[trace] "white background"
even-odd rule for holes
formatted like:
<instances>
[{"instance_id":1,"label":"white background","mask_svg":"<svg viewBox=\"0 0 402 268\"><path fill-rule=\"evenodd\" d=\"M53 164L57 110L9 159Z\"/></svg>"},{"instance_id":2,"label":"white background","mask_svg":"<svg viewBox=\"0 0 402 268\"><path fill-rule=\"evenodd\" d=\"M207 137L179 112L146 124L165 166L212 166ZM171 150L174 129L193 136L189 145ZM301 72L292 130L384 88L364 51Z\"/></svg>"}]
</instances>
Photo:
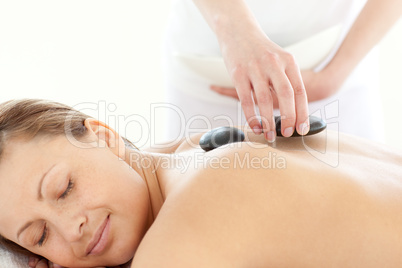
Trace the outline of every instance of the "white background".
<instances>
[{"instance_id":1,"label":"white background","mask_svg":"<svg viewBox=\"0 0 402 268\"><path fill-rule=\"evenodd\" d=\"M83 111L104 121L140 146L150 144L149 135L151 131L152 142L162 140L164 115L156 113L156 117L151 117L151 103L164 102L164 86L161 66L162 42L171 0L153 1L78 1L38 0L34 1L0 0L0 102L16 98L43 98L62 102L78 108L88 108ZM400 20L381 42L381 85L382 99L377 101L384 105L387 144L402 149L402 140L400 136L402 132L402 87L401 82L402 72L402 23ZM89 110L90 104L99 106L99 111Z\"/></svg>"}]
</instances>

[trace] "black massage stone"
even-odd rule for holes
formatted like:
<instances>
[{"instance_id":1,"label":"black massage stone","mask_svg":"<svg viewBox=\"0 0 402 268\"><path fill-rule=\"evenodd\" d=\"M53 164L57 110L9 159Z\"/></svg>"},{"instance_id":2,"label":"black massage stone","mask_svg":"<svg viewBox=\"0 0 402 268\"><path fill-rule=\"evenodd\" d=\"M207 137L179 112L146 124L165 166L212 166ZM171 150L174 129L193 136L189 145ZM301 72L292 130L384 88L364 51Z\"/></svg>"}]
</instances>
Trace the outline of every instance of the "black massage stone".
<instances>
[{"instance_id":1,"label":"black massage stone","mask_svg":"<svg viewBox=\"0 0 402 268\"><path fill-rule=\"evenodd\" d=\"M202 136L199 142L200 147L205 151L209 151L219 147L223 145L235 142L240 142L244 141L245 137L245 135L243 131L239 129L232 127L219 127L209 131Z\"/></svg>"},{"instance_id":2,"label":"black massage stone","mask_svg":"<svg viewBox=\"0 0 402 268\"><path fill-rule=\"evenodd\" d=\"M232 127L219 127L209 131L202 136L199 142L200 147L205 151L209 151L219 147L223 145L235 142L241 142L245 140L245 135L243 131L239 129ZM305 135L313 135L318 133L322 131L326 128L327 124L321 119L317 117L313 116L309 116L310 126L310 131ZM277 136L282 136L281 131L281 123L280 116L276 116L275 119L276 128ZM300 135L295 130L291 137L299 137Z\"/></svg>"},{"instance_id":3,"label":"black massage stone","mask_svg":"<svg viewBox=\"0 0 402 268\"><path fill-rule=\"evenodd\" d=\"M317 117L313 116L309 116L310 125L310 129L308 133L305 135L313 135L318 133L326 129L327 124L321 119ZM281 121L280 116L275 116L276 131L277 135L278 136L282 136L281 129ZM302 136L298 134L296 129L291 137L297 137Z\"/></svg>"}]
</instances>

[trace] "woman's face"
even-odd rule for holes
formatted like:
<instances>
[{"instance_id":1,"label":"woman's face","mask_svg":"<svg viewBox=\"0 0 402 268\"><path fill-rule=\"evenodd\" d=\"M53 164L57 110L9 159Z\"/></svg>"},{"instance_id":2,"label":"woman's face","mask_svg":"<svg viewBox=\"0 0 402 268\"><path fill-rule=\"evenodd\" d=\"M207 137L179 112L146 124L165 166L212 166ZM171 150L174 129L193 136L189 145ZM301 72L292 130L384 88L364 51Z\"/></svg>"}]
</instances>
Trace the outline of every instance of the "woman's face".
<instances>
[{"instance_id":1,"label":"woman's face","mask_svg":"<svg viewBox=\"0 0 402 268\"><path fill-rule=\"evenodd\" d=\"M58 264L69 267L91 267L103 265L111 266L127 262L133 255L147 228L149 201L147 188L141 177L113 152L108 146L87 148L79 148L70 143L64 136L36 138L30 141L15 141L7 145L0 161L0 234L34 253L41 255Z\"/></svg>"}]
</instances>

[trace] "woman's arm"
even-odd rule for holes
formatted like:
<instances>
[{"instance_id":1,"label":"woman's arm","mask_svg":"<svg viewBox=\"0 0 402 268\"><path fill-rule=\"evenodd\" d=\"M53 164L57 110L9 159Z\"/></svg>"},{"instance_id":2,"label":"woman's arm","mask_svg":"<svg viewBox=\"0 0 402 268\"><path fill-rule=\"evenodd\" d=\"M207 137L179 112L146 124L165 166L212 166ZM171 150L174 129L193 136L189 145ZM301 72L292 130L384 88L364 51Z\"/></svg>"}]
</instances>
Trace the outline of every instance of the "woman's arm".
<instances>
[{"instance_id":1,"label":"woman's arm","mask_svg":"<svg viewBox=\"0 0 402 268\"><path fill-rule=\"evenodd\" d=\"M273 115L273 95L277 96L282 117L282 135L287 136L292 135L295 125L298 134L308 133L308 113L307 98L300 72L293 56L271 41L262 30L252 13L243 0L193 0L217 37L226 66L235 86L247 121L253 131L257 134L261 133L260 123L255 113L254 101L258 104L262 119L265 138L269 141L274 141L276 136ZM254 90L256 98L253 102L252 94ZM306 128L303 124L307 124Z\"/></svg>"},{"instance_id":2,"label":"woman's arm","mask_svg":"<svg viewBox=\"0 0 402 268\"><path fill-rule=\"evenodd\" d=\"M342 85L353 70L364 57L383 37L391 27L400 17L402 13L402 1L398 0L368 0L366 4L357 18L336 54L329 64L321 71L315 74L312 72L302 72L306 88L309 101L319 100L333 95Z\"/></svg>"},{"instance_id":3,"label":"woman's arm","mask_svg":"<svg viewBox=\"0 0 402 268\"><path fill-rule=\"evenodd\" d=\"M328 97L336 93L353 70L362 59L382 38L397 20L401 16L402 10L402 1L398 0L368 0L358 17L355 21L336 54L327 66L323 70L316 72L309 70L302 70L301 72L309 101L317 101ZM213 85L212 89L221 94L232 97L238 98L238 94L234 94L233 89ZM278 105L274 103L274 108L278 108Z\"/></svg>"}]
</instances>

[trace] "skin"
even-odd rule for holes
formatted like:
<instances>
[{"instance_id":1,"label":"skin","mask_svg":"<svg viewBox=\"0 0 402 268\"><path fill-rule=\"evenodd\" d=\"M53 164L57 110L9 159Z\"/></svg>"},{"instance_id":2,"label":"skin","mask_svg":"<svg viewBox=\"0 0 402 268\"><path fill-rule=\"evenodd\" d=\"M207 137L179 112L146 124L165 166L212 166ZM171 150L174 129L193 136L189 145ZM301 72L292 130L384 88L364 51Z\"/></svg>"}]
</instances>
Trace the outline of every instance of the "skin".
<instances>
[{"instance_id":1,"label":"skin","mask_svg":"<svg viewBox=\"0 0 402 268\"><path fill-rule=\"evenodd\" d=\"M262 30L248 7L243 0L218 1L208 0L193 0L217 37L225 63L236 89L247 121L256 134L261 134L263 128L266 139L271 142L275 141L276 134L273 116L273 96L277 96L282 117L282 133L286 136L290 136L295 128L298 133L308 132L309 123L308 116L307 96L298 65L292 55L270 40ZM255 92L256 100L259 104L262 121L262 127L256 115L251 91Z\"/></svg>"},{"instance_id":2,"label":"skin","mask_svg":"<svg viewBox=\"0 0 402 268\"><path fill-rule=\"evenodd\" d=\"M198 147L190 146L187 142L175 149L176 154L193 161L183 177L184 183L166 188L167 197L158 217L144 238L134 258L133 267L400 267L402 263L400 252L402 248L402 217L400 212L402 208L402 154L382 145L351 136L329 131L303 138L278 138L275 146L269 146L261 136L254 136L249 128L246 133L248 141L221 147L205 153ZM246 167L234 166L236 156L242 159L249 153L256 161L270 154L276 154L276 159L286 159L286 167L282 169L280 165L264 168L260 165ZM204 158L229 159L222 167L217 163L197 168L197 154L203 154ZM176 169L157 169L158 178L163 182L180 176ZM307 149L324 153L314 157ZM190 141L196 144L200 134ZM156 159L165 156L156 154Z\"/></svg>"},{"instance_id":3,"label":"skin","mask_svg":"<svg viewBox=\"0 0 402 268\"><path fill-rule=\"evenodd\" d=\"M255 118L254 103L250 97L254 95L255 105L259 106L261 116L266 119L263 123L264 134L275 130L272 118L272 108L279 108L282 116L282 135L289 136L285 129L296 126L297 133L302 133L301 124L306 121L308 112L307 101L317 101L328 97L336 93L353 70L362 59L381 39L402 14L402 2L398 0L368 0L333 59L323 70L316 72L309 70L299 70L294 58L271 40L262 30L251 12L243 0L193 0L216 35L229 73L235 86L235 90L212 84L211 89L221 94L240 99L248 123L257 135L261 133L259 121ZM276 137L271 135L267 140L271 141Z\"/></svg>"},{"instance_id":4,"label":"skin","mask_svg":"<svg viewBox=\"0 0 402 268\"><path fill-rule=\"evenodd\" d=\"M149 226L149 196L146 185L140 175L120 158L124 158L124 146L116 146L114 134L94 120L88 118L86 125L90 131L81 149L70 143L64 135L54 137L40 136L29 141L21 139L11 141L6 147L0 165L0 213L3 213L0 222L0 233L7 238L35 253L64 266L71 267L83 267L112 266L124 263L131 259L143 235ZM95 232L104 221L110 215L110 231L109 240L104 251L97 255L86 255L86 249ZM48 230L48 235L42 246L36 245L43 233L44 223ZM50 169L44 178L41 191L43 196L41 200L37 200L39 180ZM61 198L68 186L69 178L73 180L73 186L65 198ZM17 236L19 229L31 220L33 224Z\"/></svg>"},{"instance_id":5,"label":"skin","mask_svg":"<svg viewBox=\"0 0 402 268\"><path fill-rule=\"evenodd\" d=\"M136 151L125 148L125 154L120 154L133 169L128 169L135 174L142 174L147 177L156 175L161 189L148 189L150 200L161 193L164 198L163 206L151 212L157 216L136 250L131 267L337 267L400 267L402 263L400 252L402 248L402 177L402 153L378 144L355 137L329 131L302 138L278 138L275 144L268 144L262 136L257 136L249 129L244 129L246 136L245 142L223 146L205 153L197 144L202 134L196 135L172 147L159 150ZM37 203L21 217L15 214L9 215L22 221L33 217L30 211L40 211ZM277 162L268 167L258 162L271 154ZM153 161L152 165L139 169L137 157ZM67 253L73 243L57 240L63 245L57 249ZM244 159L249 154L248 166L236 166L236 157ZM106 126L104 137L119 137L114 131ZM34 204L34 197L29 198L29 192L19 196ZM21 192L29 188L16 188L10 191L11 185L7 185L8 192ZM51 214L46 220L51 222L60 215ZM15 204L8 203L13 209L21 205L14 197ZM139 202L136 196L133 208L138 210ZM50 252L56 253L48 248L43 254L50 257ZM112 170L120 173L120 168L127 170L127 165ZM212 159L205 166L199 160ZM183 171L182 161L190 164ZM8 233L11 237L16 228L8 226L12 231ZM1 231L5 233L4 223L0 222ZM8 179L2 175L3 168L0 164L0 177ZM106 163L100 162L110 168L111 159ZM5 209L1 208L1 213L12 213ZM125 241L127 235L115 239ZM1 196L1 204L8 199ZM101 150L112 150L113 145ZM96 156L104 154L97 149ZM87 186L96 188L100 186L93 184ZM23 178L13 176L14 181ZM108 187L116 183L116 177ZM313 151L322 153L313 156ZM161 162L170 165L162 167ZM117 195L123 195L120 188Z\"/></svg>"}]
</instances>

